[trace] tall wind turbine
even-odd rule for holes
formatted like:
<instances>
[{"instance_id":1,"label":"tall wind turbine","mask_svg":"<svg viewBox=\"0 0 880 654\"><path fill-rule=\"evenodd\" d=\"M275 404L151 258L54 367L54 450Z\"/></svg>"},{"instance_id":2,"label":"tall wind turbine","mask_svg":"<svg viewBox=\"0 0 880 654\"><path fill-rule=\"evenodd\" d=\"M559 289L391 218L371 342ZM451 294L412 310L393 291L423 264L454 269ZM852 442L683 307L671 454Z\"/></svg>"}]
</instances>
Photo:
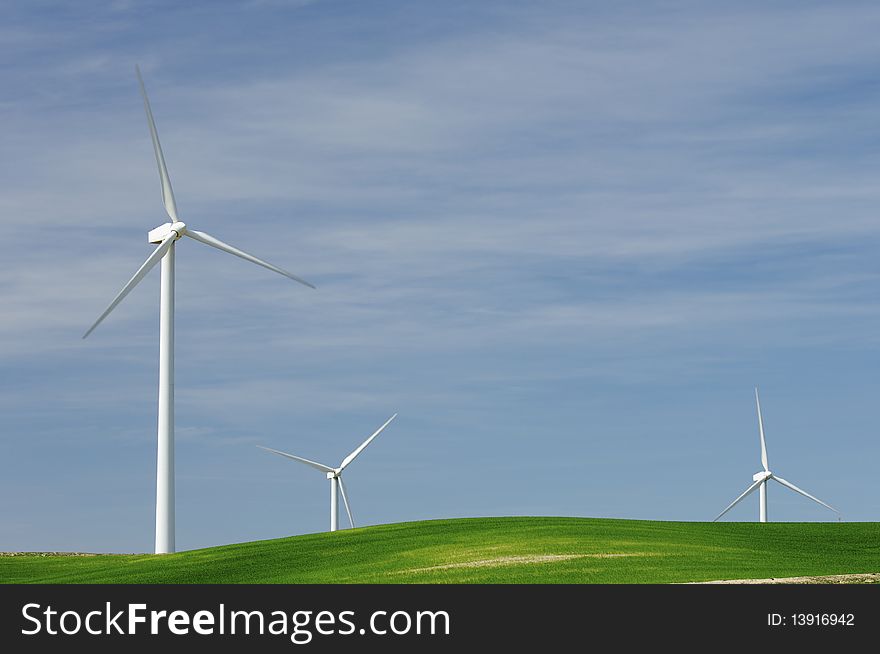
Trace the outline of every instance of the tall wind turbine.
<instances>
[{"instance_id":1,"label":"tall wind turbine","mask_svg":"<svg viewBox=\"0 0 880 654\"><path fill-rule=\"evenodd\" d=\"M369 437L347 456L342 461L339 466L335 468L294 455L258 445L262 449L310 466L326 474L326 478L330 481L330 531L338 531L338 492L341 493L351 527L355 526L353 520L344 484L341 476L344 469L395 419L398 414L395 413Z\"/></svg>"},{"instance_id":2,"label":"tall wind turbine","mask_svg":"<svg viewBox=\"0 0 880 654\"><path fill-rule=\"evenodd\" d=\"M836 509L796 486L771 472L768 466L768 462L763 421L757 386L755 392L760 439L761 449L761 458L763 470L753 475L753 483L723 511L715 518L713 522L719 519L736 505L757 489L759 490L759 521L763 523L768 521L767 500L767 490L768 482L772 480L839 514Z\"/></svg>"},{"instance_id":3,"label":"tall wind turbine","mask_svg":"<svg viewBox=\"0 0 880 654\"><path fill-rule=\"evenodd\" d=\"M188 228L179 218L170 180L151 109L139 68L135 67L137 73L158 168L165 211L171 220L148 232L148 242L158 245L96 321L83 335L84 340L96 328L161 259L159 360L158 435L155 553L173 553L175 548L174 419L174 302L175 280L175 242L184 236L259 265L312 288L312 284L282 269L223 242L208 234Z\"/></svg>"}]
</instances>

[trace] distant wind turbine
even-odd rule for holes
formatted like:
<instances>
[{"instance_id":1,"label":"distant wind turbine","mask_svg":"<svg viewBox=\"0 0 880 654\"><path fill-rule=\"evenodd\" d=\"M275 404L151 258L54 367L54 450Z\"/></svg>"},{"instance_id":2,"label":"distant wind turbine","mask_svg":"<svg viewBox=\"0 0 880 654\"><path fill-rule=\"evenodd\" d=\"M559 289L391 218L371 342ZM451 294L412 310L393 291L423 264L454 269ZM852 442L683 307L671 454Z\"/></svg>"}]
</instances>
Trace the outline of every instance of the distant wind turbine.
<instances>
[{"instance_id":1,"label":"distant wind turbine","mask_svg":"<svg viewBox=\"0 0 880 654\"><path fill-rule=\"evenodd\" d=\"M767 482L772 480L839 514L836 509L782 478L774 474L769 469L762 415L757 386L755 392L761 448L761 458L763 470L753 475L753 483L723 511L715 518L713 522L719 519L755 490L759 488L759 521L763 523L768 521L767 500Z\"/></svg>"},{"instance_id":2,"label":"distant wind turbine","mask_svg":"<svg viewBox=\"0 0 880 654\"><path fill-rule=\"evenodd\" d=\"M395 419L398 414L395 413L369 437L347 456L342 461L339 466L335 468L291 454L257 445L262 449L310 466L326 474L326 478L330 481L330 531L338 531L338 492L341 493L351 527L355 527L347 497L347 493L341 476L344 469Z\"/></svg>"},{"instance_id":3,"label":"distant wind turbine","mask_svg":"<svg viewBox=\"0 0 880 654\"><path fill-rule=\"evenodd\" d=\"M161 259L159 359L158 438L155 553L171 553L175 551L174 416L174 302L175 280L175 242L185 236L266 268L312 288L312 284L282 269L223 242L205 233L188 228L179 218L170 180L140 70L135 67L143 99L159 173L165 210L172 222L165 223L148 232L148 242L158 245L91 327L83 334L84 339L96 328Z\"/></svg>"}]
</instances>

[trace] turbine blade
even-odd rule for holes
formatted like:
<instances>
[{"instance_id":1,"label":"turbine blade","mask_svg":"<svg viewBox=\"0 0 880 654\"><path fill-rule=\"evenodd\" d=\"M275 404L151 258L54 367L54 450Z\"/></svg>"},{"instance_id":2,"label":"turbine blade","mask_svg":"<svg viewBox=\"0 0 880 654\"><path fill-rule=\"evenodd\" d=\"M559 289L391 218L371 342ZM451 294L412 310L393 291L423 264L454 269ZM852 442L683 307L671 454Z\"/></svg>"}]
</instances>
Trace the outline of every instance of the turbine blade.
<instances>
[{"instance_id":1,"label":"turbine blade","mask_svg":"<svg viewBox=\"0 0 880 654\"><path fill-rule=\"evenodd\" d=\"M714 518L713 522L717 521L737 504L744 499L757 488L761 484L763 480L760 480L755 482L751 485L737 498L715 518Z\"/></svg>"},{"instance_id":2,"label":"turbine blade","mask_svg":"<svg viewBox=\"0 0 880 654\"><path fill-rule=\"evenodd\" d=\"M85 333L82 337L84 339L88 336L146 275L162 258L167 252L173 244L178 235L172 233L158 245L134 275L116 296L107 308L94 323Z\"/></svg>"},{"instance_id":3,"label":"turbine blade","mask_svg":"<svg viewBox=\"0 0 880 654\"><path fill-rule=\"evenodd\" d=\"M398 414L395 413L378 429L357 448L344 459L340 465L340 470L344 470L370 443L374 439L384 430L391 421L395 419Z\"/></svg>"},{"instance_id":4,"label":"turbine blade","mask_svg":"<svg viewBox=\"0 0 880 654\"><path fill-rule=\"evenodd\" d=\"M187 229L185 235L205 244L225 252L232 254L245 260L256 264L287 277L311 288L315 289L314 285L303 279L283 269L247 253L239 249L225 243L206 233L194 230Z\"/></svg>"},{"instance_id":5,"label":"turbine blade","mask_svg":"<svg viewBox=\"0 0 880 654\"><path fill-rule=\"evenodd\" d=\"M791 483L781 478L774 475L772 478L784 486L800 494L837 513L840 513L835 508L822 501Z\"/></svg>"},{"instance_id":6,"label":"turbine blade","mask_svg":"<svg viewBox=\"0 0 880 654\"><path fill-rule=\"evenodd\" d=\"M351 527L354 528L355 526L350 509L349 503L347 499L347 493L343 482L341 476L337 477L339 485L340 490L343 501L349 520Z\"/></svg>"},{"instance_id":7,"label":"turbine blade","mask_svg":"<svg viewBox=\"0 0 880 654\"><path fill-rule=\"evenodd\" d=\"M755 391L759 428L761 447L761 458L763 467L765 472L769 471L768 464L768 460L765 441L764 428L762 414L757 388L756 386Z\"/></svg>"},{"instance_id":8,"label":"turbine blade","mask_svg":"<svg viewBox=\"0 0 880 654\"><path fill-rule=\"evenodd\" d=\"M179 221L176 205L171 184L150 105L139 67L136 65L136 71L143 99L155 155L159 171L164 206L167 213L174 223Z\"/></svg>"},{"instance_id":9,"label":"turbine blade","mask_svg":"<svg viewBox=\"0 0 880 654\"><path fill-rule=\"evenodd\" d=\"M290 459L303 463L326 473L334 472L333 468L301 457L262 446L258 445L257 447Z\"/></svg>"}]
</instances>

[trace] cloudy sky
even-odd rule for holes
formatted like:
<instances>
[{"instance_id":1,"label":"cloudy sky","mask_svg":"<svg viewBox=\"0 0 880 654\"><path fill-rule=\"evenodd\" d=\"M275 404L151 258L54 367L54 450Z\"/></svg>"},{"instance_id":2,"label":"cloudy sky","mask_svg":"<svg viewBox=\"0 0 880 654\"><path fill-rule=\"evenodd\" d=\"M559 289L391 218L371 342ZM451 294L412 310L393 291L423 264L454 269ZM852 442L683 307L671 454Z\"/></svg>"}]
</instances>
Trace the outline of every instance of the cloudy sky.
<instances>
[{"instance_id":1,"label":"cloudy sky","mask_svg":"<svg viewBox=\"0 0 880 654\"><path fill-rule=\"evenodd\" d=\"M455 516L560 515L672 520L710 520L747 486L761 464L752 387L761 387L771 469L840 509L844 520L880 520L877 396L880 335L880 7L868 2L687 2L251 0L192 3L117 0L82 4L46 1L0 3L0 208L5 239L0 291L0 550L152 551L154 526L159 273L156 269L85 342L79 338L150 252L145 233L166 220L133 66L142 66L183 221L303 276L318 286L316 292L187 239L177 247L177 542L180 549L326 530L329 484L315 471L258 450L258 443L334 465L396 410L401 415L345 473L355 519L360 525ZM776 485L770 489L771 520L836 520L836 515ZM756 520L756 497L729 513L734 520Z\"/></svg>"}]
</instances>

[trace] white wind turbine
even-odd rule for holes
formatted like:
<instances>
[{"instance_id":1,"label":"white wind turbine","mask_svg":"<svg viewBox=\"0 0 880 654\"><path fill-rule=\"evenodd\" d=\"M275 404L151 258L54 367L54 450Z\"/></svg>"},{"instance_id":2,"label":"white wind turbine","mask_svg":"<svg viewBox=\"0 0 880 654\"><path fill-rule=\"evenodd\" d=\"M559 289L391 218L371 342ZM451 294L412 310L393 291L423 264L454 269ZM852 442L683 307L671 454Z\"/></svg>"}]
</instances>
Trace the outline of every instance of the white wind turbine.
<instances>
[{"instance_id":1,"label":"white wind turbine","mask_svg":"<svg viewBox=\"0 0 880 654\"><path fill-rule=\"evenodd\" d=\"M839 514L836 509L773 473L769 470L762 415L757 386L755 392L761 448L761 458L763 470L753 475L753 483L723 511L715 518L713 522L719 519L737 504L751 494L755 489L759 489L759 521L763 523L768 520L767 503L767 482L773 480L790 489Z\"/></svg>"},{"instance_id":2,"label":"white wind turbine","mask_svg":"<svg viewBox=\"0 0 880 654\"><path fill-rule=\"evenodd\" d=\"M191 229L179 220L171 184L140 70L135 67L143 99L159 173L165 211L172 220L148 232L148 242L158 245L91 327L82 335L85 339L146 275L161 259L159 361L158 438L155 553L171 553L175 551L174 410L174 302L175 280L175 242L185 236L269 269L312 288L312 284L282 269L223 242L205 233Z\"/></svg>"},{"instance_id":3,"label":"white wind turbine","mask_svg":"<svg viewBox=\"0 0 880 654\"><path fill-rule=\"evenodd\" d=\"M341 477L343 471L395 418L399 414L395 413L369 437L347 456L342 461L339 466L335 468L284 452L261 446L256 446L265 450L310 466L326 474L326 478L330 481L330 531L338 530L338 499L337 491L341 494L351 527L355 526L353 520L344 484Z\"/></svg>"}]
</instances>

